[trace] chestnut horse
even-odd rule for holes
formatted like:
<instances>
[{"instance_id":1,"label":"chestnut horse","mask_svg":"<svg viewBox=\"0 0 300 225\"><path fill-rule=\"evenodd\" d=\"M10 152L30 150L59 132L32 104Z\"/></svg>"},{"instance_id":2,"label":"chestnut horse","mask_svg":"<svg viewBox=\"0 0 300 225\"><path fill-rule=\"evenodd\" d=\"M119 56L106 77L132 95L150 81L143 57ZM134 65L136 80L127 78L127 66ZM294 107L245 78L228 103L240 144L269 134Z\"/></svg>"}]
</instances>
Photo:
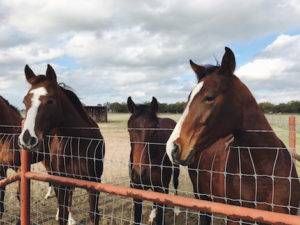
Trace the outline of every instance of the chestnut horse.
<instances>
[{"instance_id":1,"label":"chestnut horse","mask_svg":"<svg viewBox=\"0 0 300 225\"><path fill-rule=\"evenodd\" d=\"M103 170L103 162L105 151L104 141L101 133L97 125L88 115L85 111L79 99L72 91L65 88L57 83L57 77L53 68L49 64L47 67L46 75L35 75L27 64L25 67L25 74L27 82L31 85L30 89L24 99L24 103L26 107L26 115L19 141L22 147L33 152L37 152L43 155L46 164L46 168L52 168L47 172L53 175L65 176L74 178L100 182ZM58 202L59 224L63 225L67 224L69 217L69 210L72 202L69 200L72 196L73 188L68 186L53 184L53 185ZM89 222L92 224L99 224L100 216L98 206L99 196L100 192L89 191Z\"/></svg>"},{"instance_id":2,"label":"chestnut horse","mask_svg":"<svg viewBox=\"0 0 300 225\"><path fill-rule=\"evenodd\" d=\"M21 116L18 110L13 106L9 104L7 100L0 96L0 179L6 178L8 168L11 168L17 171L20 165L20 150L18 144L18 136L20 132L21 128L20 129L21 121ZM0 220L4 211L5 186L0 188Z\"/></svg>"},{"instance_id":3,"label":"chestnut horse","mask_svg":"<svg viewBox=\"0 0 300 225\"><path fill-rule=\"evenodd\" d=\"M179 170L179 166L171 163L166 153L165 145L172 131L176 124L176 122L168 118L161 118L157 117L158 105L157 99L153 97L152 101L150 105L136 105L130 96L127 101L128 109L131 115L128 121L128 128L131 146L130 161L130 169L131 187L145 190L150 189L157 192L165 193L169 193L169 184L173 174L173 183L176 195L177 193ZM154 217L156 217L156 224L159 225L164 224L164 205L154 204L149 219L149 223L153 221ZM134 199L134 224L141 224L142 208L142 199Z\"/></svg>"},{"instance_id":4,"label":"chestnut horse","mask_svg":"<svg viewBox=\"0 0 300 225\"><path fill-rule=\"evenodd\" d=\"M188 103L167 144L167 153L173 161L189 167L189 173L193 184L195 196L208 200L224 202L231 204L295 215L299 206L300 194L300 185L297 173L291 155L281 140L277 137L248 88L233 74L236 66L234 54L227 46L220 66L204 66L195 64L191 61L191 66L198 78L198 83L192 91L188 99ZM201 217L201 224L210 224L210 215ZM226 224L236 224L235 218L229 218Z\"/></svg>"}]
</instances>

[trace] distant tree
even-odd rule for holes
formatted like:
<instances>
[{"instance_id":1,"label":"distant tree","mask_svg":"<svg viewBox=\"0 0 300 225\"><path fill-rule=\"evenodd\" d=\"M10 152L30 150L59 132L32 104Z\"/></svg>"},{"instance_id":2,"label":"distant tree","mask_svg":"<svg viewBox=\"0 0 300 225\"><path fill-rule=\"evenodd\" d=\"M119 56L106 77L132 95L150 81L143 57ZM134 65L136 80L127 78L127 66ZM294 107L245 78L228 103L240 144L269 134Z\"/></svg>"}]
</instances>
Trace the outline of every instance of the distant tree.
<instances>
[{"instance_id":1,"label":"distant tree","mask_svg":"<svg viewBox=\"0 0 300 225\"><path fill-rule=\"evenodd\" d=\"M115 103L110 103L109 106L109 111L112 112L124 113L128 112L127 105L126 103L122 103L114 102Z\"/></svg>"},{"instance_id":2,"label":"distant tree","mask_svg":"<svg viewBox=\"0 0 300 225\"><path fill-rule=\"evenodd\" d=\"M259 104L259 107L266 113L300 113L300 101L292 101L287 103L273 104L269 102L263 102ZM178 102L174 103L159 103L159 112L162 113L182 113L185 107L186 103L184 102ZM115 102L111 103L108 102L102 105L106 106L110 112L120 113L124 113L128 112L127 105L127 104L123 102L121 103ZM145 104L150 104L150 102L145 102Z\"/></svg>"},{"instance_id":3,"label":"distant tree","mask_svg":"<svg viewBox=\"0 0 300 225\"><path fill-rule=\"evenodd\" d=\"M259 103L260 108L264 111L262 112L269 113L273 113L274 111L274 104L273 104L269 102L261 102L263 103Z\"/></svg>"},{"instance_id":4,"label":"distant tree","mask_svg":"<svg viewBox=\"0 0 300 225\"><path fill-rule=\"evenodd\" d=\"M289 101L291 102L283 103L282 103L275 105L271 103L267 102L260 103L259 105L264 112L267 113L300 113L300 101Z\"/></svg>"}]
</instances>

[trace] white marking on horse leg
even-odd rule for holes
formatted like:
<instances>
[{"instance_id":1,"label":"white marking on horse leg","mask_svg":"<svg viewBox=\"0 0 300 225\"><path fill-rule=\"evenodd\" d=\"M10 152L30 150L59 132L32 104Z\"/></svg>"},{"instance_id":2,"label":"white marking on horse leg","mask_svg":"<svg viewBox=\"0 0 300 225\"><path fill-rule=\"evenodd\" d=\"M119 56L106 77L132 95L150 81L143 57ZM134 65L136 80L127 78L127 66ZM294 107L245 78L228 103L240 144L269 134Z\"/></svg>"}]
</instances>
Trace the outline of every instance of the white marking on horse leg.
<instances>
[{"instance_id":1,"label":"white marking on horse leg","mask_svg":"<svg viewBox=\"0 0 300 225\"><path fill-rule=\"evenodd\" d=\"M49 185L48 190L44 198L47 199L51 196L52 190L52 186L50 186Z\"/></svg>"},{"instance_id":2,"label":"white marking on horse leg","mask_svg":"<svg viewBox=\"0 0 300 225\"><path fill-rule=\"evenodd\" d=\"M59 219L59 208L57 208L57 212L55 218L56 221L60 220Z\"/></svg>"},{"instance_id":3,"label":"white marking on horse leg","mask_svg":"<svg viewBox=\"0 0 300 225\"><path fill-rule=\"evenodd\" d=\"M68 224L66 225L76 225L76 220L73 218L71 210L69 208L68 222Z\"/></svg>"},{"instance_id":4,"label":"white marking on horse leg","mask_svg":"<svg viewBox=\"0 0 300 225\"><path fill-rule=\"evenodd\" d=\"M300 201L299 204L297 211L297 215L300 215Z\"/></svg>"},{"instance_id":5,"label":"white marking on horse leg","mask_svg":"<svg viewBox=\"0 0 300 225\"><path fill-rule=\"evenodd\" d=\"M71 211L69 207L68 212L69 210L68 221L67 225L76 225L76 220L74 219ZM59 221L59 208L57 208L57 210L55 218L56 221Z\"/></svg>"},{"instance_id":6,"label":"white marking on horse leg","mask_svg":"<svg viewBox=\"0 0 300 225\"><path fill-rule=\"evenodd\" d=\"M189 107L196 94L200 92L200 91L203 86L203 81L197 84L192 91L189 100L183 113L176 125L174 129L167 142L166 147L166 151L169 158L172 163L173 163L172 152L175 147L174 142L179 138L183 122L187 116L189 111Z\"/></svg>"},{"instance_id":7,"label":"white marking on horse leg","mask_svg":"<svg viewBox=\"0 0 300 225\"><path fill-rule=\"evenodd\" d=\"M179 207L177 206L175 206L173 210L176 216L178 216L180 213L181 212ZM172 193L174 194L172 195L177 195L177 193ZM177 192L177 190L175 191Z\"/></svg>"},{"instance_id":8,"label":"white marking on horse leg","mask_svg":"<svg viewBox=\"0 0 300 225\"><path fill-rule=\"evenodd\" d=\"M31 136L37 138L37 136L35 133L35 122L38 110L39 107L41 103L40 98L42 96L44 96L48 94L47 90L43 87L38 87L40 88L33 89L28 93L32 94L31 102L31 106L28 110L26 114L26 118L25 118L21 133L19 139L20 137L20 141L21 145L26 146L26 145L23 140L24 133L27 129Z\"/></svg>"},{"instance_id":9,"label":"white marking on horse leg","mask_svg":"<svg viewBox=\"0 0 300 225\"><path fill-rule=\"evenodd\" d=\"M151 224L152 224L156 216L157 210L156 208L152 208L151 212L149 216L148 222Z\"/></svg>"},{"instance_id":10,"label":"white marking on horse leg","mask_svg":"<svg viewBox=\"0 0 300 225\"><path fill-rule=\"evenodd\" d=\"M177 206L174 207L174 212L177 217L180 213L181 212L179 207Z\"/></svg>"}]
</instances>

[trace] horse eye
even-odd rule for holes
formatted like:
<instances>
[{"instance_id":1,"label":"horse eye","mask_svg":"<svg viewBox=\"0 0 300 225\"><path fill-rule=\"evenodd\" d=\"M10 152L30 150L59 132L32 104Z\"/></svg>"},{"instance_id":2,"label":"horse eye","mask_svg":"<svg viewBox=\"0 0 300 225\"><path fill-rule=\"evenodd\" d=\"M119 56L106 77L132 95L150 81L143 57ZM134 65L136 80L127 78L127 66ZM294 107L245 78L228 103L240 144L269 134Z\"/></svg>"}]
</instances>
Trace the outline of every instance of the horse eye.
<instances>
[{"instance_id":1,"label":"horse eye","mask_svg":"<svg viewBox=\"0 0 300 225\"><path fill-rule=\"evenodd\" d=\"M206 96L205 99L206 102L212 102L215 98L215 96Z\"/></svg>"},{"instance_id":2,"label":"horse eye","mask_svg":"<svg viewBox=\"0 0 300 225\"><path fill-rule=\"evenodd\" d=\"M46 104L49 105L53 104L54 102L54 100L52 99L48 99L50 100L47 100Z\"/></svg>"}]
</instances>

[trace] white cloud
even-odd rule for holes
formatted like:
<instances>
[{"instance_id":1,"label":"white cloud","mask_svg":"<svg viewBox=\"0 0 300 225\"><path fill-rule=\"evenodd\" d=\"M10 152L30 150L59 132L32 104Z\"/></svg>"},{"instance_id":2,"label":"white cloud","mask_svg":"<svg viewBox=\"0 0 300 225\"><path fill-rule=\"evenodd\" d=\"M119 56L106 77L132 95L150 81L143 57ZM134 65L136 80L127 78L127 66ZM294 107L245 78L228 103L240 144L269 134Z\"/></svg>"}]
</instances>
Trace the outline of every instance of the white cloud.
<instances>
[{"instance_id":1,"label":"white cloud","mask_svg":"<svg viewBox=\"0 0 300 225\"><path fill-rule=\"evenodd\" d=\"M242 4L237 0L226 1L170 0L165 1L129 0L115 1L99 0L75 0L71 2L66 0L55 1L41 0L2 0L0 4L0 61L1 93L8 98L16 99L4 84L14 84L21 88L18 94L23 95L24 80L23 70L25 63L39 65L49 63L56 64L59 79L72 85L86 103L95 104L100 102L125 100L129 94L137 94L140 101L146 100L150 97L157 96L159 100L171 102L185 100L194 80L194 76L188 64L190 57L198 62L204 62L213 61L213 55L219 56L225 45L246 42L269 34L284 33L299 26L300 8L296 1L278 0L280 1L264 0L246 1ZM284 47L291 49L283 51L282 42L295 43L294 36L282 36L264 50L251 62L241 67L239 71L243 78L253 81L260 79L269 80L282 73L289 73L295 69L293 54L294 50L289 48L295 44ZM71 62L63 62L66 57ZM261 78L258 74L265 74ZM248 71L253 71L249 76ZM22 104L18 101L13 103Z\"/></svg>"},{"instance_id":2,"label":"white cloud","mask_svg":"<svg viewBox=\"0 0 300 225\"><path fill-rule=\"evenodd\" d=\"M268 59L270 58L258 58L240 67L236 73L239 77L249 80L267 80L275 76L280 75L285 72L285 70L291 66L291 63L287 61L280 58Z\"/></svg>"},{"instance_id":3,"label":"white cloud","mask_svg":"<svg viewBox=\"0 0 300 225\"><path fill-rule=\"evenodd\" d=\"M62 56L62 50L57 48L50 48L47 46L42 46L38 44L33 43L31 44L25 45L21 45L0 50L0 64L5 64L19 62L23 62L21 63L28 62L32 63L41 62L47 60L51 60L60 56Z\"/></svg>"},{"instance_id":4,"label":"white cloud","mask_svg":"<svg viewBox=\"0 0 300 225\"><path fill-rule=\"evenodd\" d=\"M113 7L110 1L103 1L91 0L87 1L83 0L75 0L71 2L67 0L54 1L40 0L32 0L28 1L18 0L4 0L2 3L5 8L9 13L5 19L13 26L26 33L32 33L41 36L51 35L50 36L61 34L57 32L64 32L70 30L77 30L92 29L102 23L103 19L110 17L113 12Z\"/></svg>"},{"instance_id":5,"label":"white cloud","mask_svg":"<svg viewBox=\"0 0 300 225\"><path fill-rule=\"evenodd\" d=\"M264 49L251 61L242 66L237 70L236 74L249 84L259 101L283 102L293 100L300 100L300 88L299 90L300 82L299 78L300 70L299 62L300 54L300 35L280 35L270 44Z\"/></svg>"}]
</instances>

